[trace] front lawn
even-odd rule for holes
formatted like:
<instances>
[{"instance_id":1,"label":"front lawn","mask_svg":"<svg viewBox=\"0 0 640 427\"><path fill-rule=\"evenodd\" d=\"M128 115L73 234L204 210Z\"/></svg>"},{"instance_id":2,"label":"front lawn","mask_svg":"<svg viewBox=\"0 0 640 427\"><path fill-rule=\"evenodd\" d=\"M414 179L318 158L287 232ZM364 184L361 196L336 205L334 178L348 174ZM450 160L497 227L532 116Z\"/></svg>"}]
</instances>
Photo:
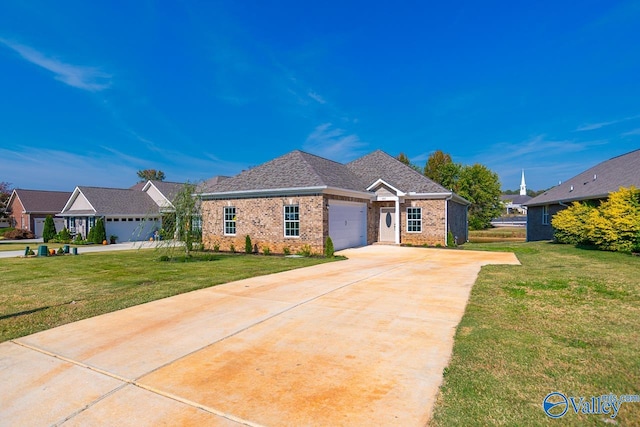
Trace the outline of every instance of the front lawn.
<instances>
[{"instance_id":1,"label":"front lawn","mask_svg":"<svg viewBox=\"0 0 640 427\"><path fill-rule=\"evenodd\" d=\"M572 405L561 419L550 419L543 411L542 402L547 394L557 391L568 397L592 397L611 393L615 395L640 395L640 258L624 254L580 249L571 246L540 242L529 243L465 244L464 249L514 251L523 266L485 266L475 284L464 316L457 330L452 358L444 373L444 379L431 422L433 426L484 425L603 425L605 421L619 425L637 425L640 418L640 403L623 403L615 420L606 415L575 414Z\"/></svg>"},{"instance_id":2,"label":"front lawn","mask_svg":"<svg viewBox=\"0 0 640 427\"><path fill-rule=\"evenodd\" d=\"M148 249L132 251L92 253L73 256L38 258L14 258L0 259L0 342L26 335L67 323L174 295L231 281L329 262L324 258L288 258L273 256L217 254L206 254L210 261L190 262L160 262L161 251Z\"/></svg>"}]
</instances>

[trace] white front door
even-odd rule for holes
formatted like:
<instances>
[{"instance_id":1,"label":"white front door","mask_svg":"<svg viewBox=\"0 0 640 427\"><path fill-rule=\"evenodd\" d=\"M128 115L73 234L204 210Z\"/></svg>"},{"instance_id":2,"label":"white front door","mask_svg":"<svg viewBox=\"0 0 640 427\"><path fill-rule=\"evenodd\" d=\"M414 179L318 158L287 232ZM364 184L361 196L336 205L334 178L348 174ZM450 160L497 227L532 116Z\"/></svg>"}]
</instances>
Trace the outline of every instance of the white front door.
<instances>
[{"instance_id":1,"label":"white front door","mask_svg":"<svg viewBox=\"0 0 640 427\"><path fill-rule=\"evenodd\" d=\"M379 242L395 242L395 208L393 207L380 208L380 225Z\"/></svg>"}]
</instances>

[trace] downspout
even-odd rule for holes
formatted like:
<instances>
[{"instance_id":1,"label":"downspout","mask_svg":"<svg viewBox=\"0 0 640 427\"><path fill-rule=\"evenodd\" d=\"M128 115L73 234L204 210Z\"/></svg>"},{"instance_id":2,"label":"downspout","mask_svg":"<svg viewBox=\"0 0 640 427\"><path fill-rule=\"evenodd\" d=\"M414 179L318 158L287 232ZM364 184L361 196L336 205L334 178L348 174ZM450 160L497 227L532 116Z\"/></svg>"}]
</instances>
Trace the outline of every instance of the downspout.
<instances>
[{"instance_id":1,"label":"downspout","mask_svg":"<svg viewBox=\"0 0 640 427\"><path fill-rule=\"evenodd\" d=\"M447 246L448 228L448 201L450 201L453 197L453 193L451 193L445 200L445 217L444 238L444 246Z\"/></svg>"},{"instance_id":2,"label":"downspout","mask_svg":"<svg viewBox=\"0 0 640 427\"><path fill-rule=\"evenodd\" d=\"M400 244L400 230L401 226L400 221L400 202L399 197L396 197L395 204L395 225L396 223L395 230L395 244Z\"/></svg>"}]
</instances>

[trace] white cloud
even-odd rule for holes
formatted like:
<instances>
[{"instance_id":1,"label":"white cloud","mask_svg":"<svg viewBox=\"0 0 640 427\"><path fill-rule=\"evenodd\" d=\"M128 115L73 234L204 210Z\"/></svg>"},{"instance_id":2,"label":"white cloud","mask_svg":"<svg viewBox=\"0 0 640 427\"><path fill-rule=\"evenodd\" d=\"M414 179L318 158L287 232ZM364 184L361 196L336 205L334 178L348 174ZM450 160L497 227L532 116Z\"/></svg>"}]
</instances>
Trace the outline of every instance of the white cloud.
<instances>
[{"instance_id":1,"label":"white cloud","mask_svg":"<svg viewBox=\"0 0 640 427\"><path fill-rule=\"evenodd\" d=\"M307 94L308 96L320 104L326 104L327 101L320 95L313 91L309 91Z\"/></svg>"},{"instance_id":2,"label":"white cloud","mask_svg":"<svg viewBox=\"0 0 640 427\"><path fill-rule=\"evenodd\" d=\"M620 119L609 121L596 123L586 124L580 126L574 131L578 132L596 130L608 126L640 118L640 115L635 115L633 116L625 117Z\"/></svg>"},{"instance_id":3,"label":"white cloud","mask_svg":"<svg viewBox=\"0 0 640 427\"><path fill-rule=\"evenodd\" d=\"M639 128L629 131L622 134L623 137L629 136L640 135L640 128Z\"/></svg>"},{"instance_id":4,"label":"white cloud","mask_svg":"<svg viewBox=\"0 0 640 427\"><path fill-rule=\"evenodd\" d=\"M95 67L78 66L66 63L54 58L49 57L31 47L0 38L0 43L15 51L24 59L33 64L41 67L53 73L55 79L73 87L93 92L101 91L107 89L111 84L111 75L106 73Z\"/></svg>"},{"instance_id":5,"label":"white cloud","mask_svg":"<svg viewBox=\"0 0 640 427\"><path fill-rule=\"evenodd\" d=\"M332 123L325 123L316 127L314 130L307 138L304 145L304 149L308 151L323 157L342 162L351 160L363 154L363 149L367 144L361 141L356 134L348 134L345 130L333 127Z\"/></svg>"}]
</instances>

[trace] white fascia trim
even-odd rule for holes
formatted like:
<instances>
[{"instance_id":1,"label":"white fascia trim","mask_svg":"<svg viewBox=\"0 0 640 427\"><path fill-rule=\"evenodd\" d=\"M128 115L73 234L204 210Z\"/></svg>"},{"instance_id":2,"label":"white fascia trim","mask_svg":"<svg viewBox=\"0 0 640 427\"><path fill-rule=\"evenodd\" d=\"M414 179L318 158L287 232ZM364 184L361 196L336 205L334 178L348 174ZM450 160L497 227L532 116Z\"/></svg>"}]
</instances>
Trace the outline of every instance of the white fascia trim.
<instances>
[{"instance_id":1,"label":"white fascia trim","mask_svg":"<svg viewBox=\"0 0 640 427\"><path fill-rule=\"evenodd\" d=\"M325 186L317 186L313 187L302 187L269 189L259 190L252 190L234 191L210 193L204 193L200 195L202 200L209 200L233 198L269 197L287 196L294 195L327 194L340 195L344 196L371 199L376 196L370 193Z\"/></svg>"},{"instance_id":2,"label":"white fascia trim","mask_svg":"<svg viewBox=\"0 0 640 427\"><path fill-rule=\"evenodd\" d=\"M173 204L172 203L157 186L156 187L150 179L143 187L141 191L146 193L148 196L148 190L150 186L153 186L157 191L164 199L167 203L165 205L161 205L154 201L159 207L160 208L164 208L169 207L174 208Z\"/></svg>"},{"instance_id":3,"label":"white fascia trim","mask_svg":"<svg viewBox=\"0 0 640 427\"><path fill-rule=\"evenodd\" d=\"M394 191L395 191L397 196L401 197L405 195L407 193L405 193L391 185L382 179L379 179L376 181L366 189L371 192L374 188L381 184L388 187Z\"/></svg>"}]
</instances>

